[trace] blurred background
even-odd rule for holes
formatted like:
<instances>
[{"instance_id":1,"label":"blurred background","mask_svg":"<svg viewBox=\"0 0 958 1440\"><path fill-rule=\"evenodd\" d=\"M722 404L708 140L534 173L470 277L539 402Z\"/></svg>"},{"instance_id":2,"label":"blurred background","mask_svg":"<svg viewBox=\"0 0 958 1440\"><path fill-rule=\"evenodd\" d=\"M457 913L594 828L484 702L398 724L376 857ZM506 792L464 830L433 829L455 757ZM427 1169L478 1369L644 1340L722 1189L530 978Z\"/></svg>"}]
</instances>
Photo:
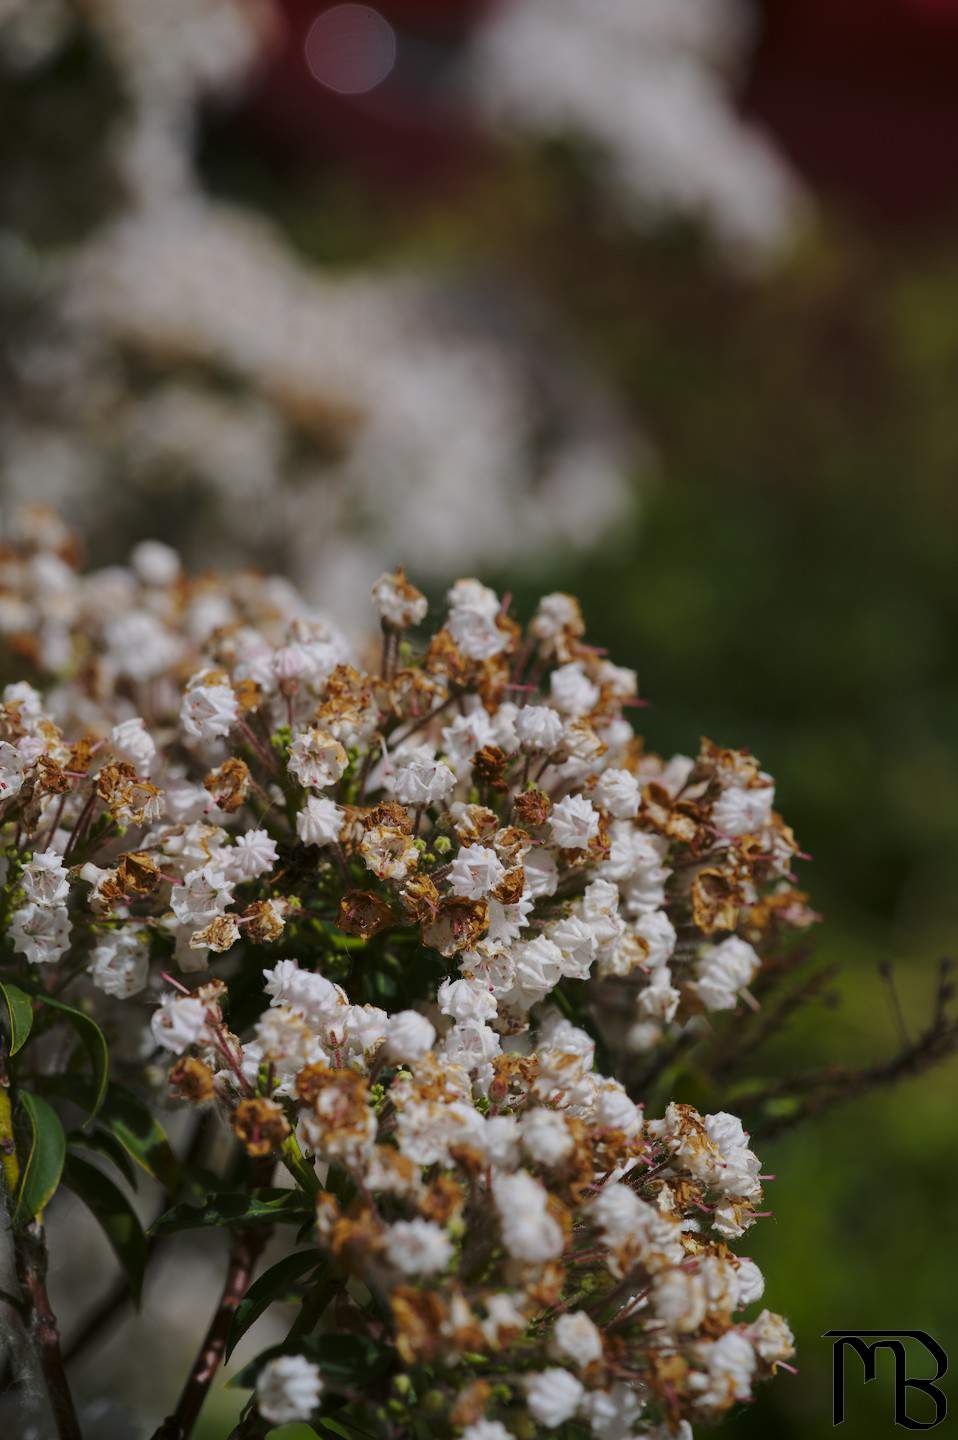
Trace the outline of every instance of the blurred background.
<instances>
[{"instance_id":1,"label":"blurred background","mask_svg":"<svg viewBox=\"0 0 958 1440\"><path fill-rule=\"evenodd\" d=\"M543 588L578 592L595 641L640 672L650 746L691 751L701 735L753 749L779 780L780 805L815 861L802 874L824 922L818 950L842 969L829 1005L808 1013L774 1056L781 1071L887 1057L899 1039L878 963L893 962L908 1028L917 1034L929 1015L936 963L958 931L958 589L955 585L958 447L958 0L378 0L372 5L285 0L0 0L0 500L7 514L23 498L56 503L82 530L94 562L117 561L145 534L177 543L195 566L248 561L287 572L356 631L368 624L367 587L384 566L401 563L436 597L454 575L479 571L526 610ZM724 1436L807 1440L830 1432L831 1351L820 1332L842 1326L926 1329L954 1354L958 1171L954 1064L893 1092L876 1093L764 1148L775 1217L754 1232L770 1304L792 1318L801 1366L724 1425ZM94 1434L137 1434L130 1407L156 1422L176 1387L186 1333L206 1323L204 1289L166 1299L167 1328L147 1354L129 1336L77 1370ZM846 1440L893 1434L890 1385L850 1380ZM220 1389L208 1405L203 1440L222 1440L237 1394Z\"/></svg>"}]
</instances>

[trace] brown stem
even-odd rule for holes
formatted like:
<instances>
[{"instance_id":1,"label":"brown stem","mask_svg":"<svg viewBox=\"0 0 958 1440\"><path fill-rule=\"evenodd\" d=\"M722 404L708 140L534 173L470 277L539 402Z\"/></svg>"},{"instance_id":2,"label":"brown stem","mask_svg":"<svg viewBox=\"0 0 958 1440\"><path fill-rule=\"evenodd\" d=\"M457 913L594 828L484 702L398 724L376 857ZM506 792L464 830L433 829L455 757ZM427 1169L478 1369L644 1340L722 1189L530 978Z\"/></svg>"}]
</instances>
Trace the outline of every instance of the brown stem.
<instances>
[{"instance_id":1,"label":"brown stem","mask_svg":"<svg viewBox=\"0 0 958 1440\"><path fill-rule=\"evenodd\" d=\"M233 1316L251 1282L257 1261L267 1241L268 1229L264 1228L237 1230L232 1237L227 1273L220 1301L193 1364L175 1410L156 1431L153 1440L188 1440L202 1408L211 1384L221 1363Z\"/></svg>"},{"instance_id":2,"label":"brown stem","mask_svg":"<svg viewBox=\"0 0 958 1440\"><path fill-rule=\"evenodd\" d=\"M48 1258L42 1221L35 1219L27 1226L14 1232L14 1251L17 1275L26 1305L26 1325L43 1373L59 1440L83 1440L65 1372L60 1349L58 1325L46 1288L46 1278Z\"/></svg>"}]
</instances>

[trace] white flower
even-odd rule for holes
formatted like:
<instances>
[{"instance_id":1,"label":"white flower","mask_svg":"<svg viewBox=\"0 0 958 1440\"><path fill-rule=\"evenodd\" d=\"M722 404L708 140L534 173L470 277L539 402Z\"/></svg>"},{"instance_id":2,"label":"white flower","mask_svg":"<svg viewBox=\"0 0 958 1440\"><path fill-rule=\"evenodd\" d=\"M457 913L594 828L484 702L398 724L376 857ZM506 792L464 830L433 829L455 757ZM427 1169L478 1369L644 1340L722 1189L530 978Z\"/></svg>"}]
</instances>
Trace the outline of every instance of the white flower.
<instances>
[{"instance_id":1,"label":"white flower","mask_svg":"<svg viewBox=\"0 0 958 1440\"><path fill-rule=\"evenodd\" d=\"M432 1275L442 1270L448 1265L453 1253L453 1245L445 1230L433 1222L418 1218L410 1221L399 1221L387 1228L385 1244L386 1255L393 1265L407 1275Z\"/></svg>"},{"instance_id":2,"label":"white flower","mask_svg":"<svg viewBox=\"0 0 958 1440\"><path fill-rule=\"evenodd\" d=\"M542 935L518 945L513 952L516 963L516 985L523 996L528 998L530 1004L543 997L556 985L562 973L563 956L557 945Z\"/></svg>"},{"instance_id":3,"label":"white flower","mask_svg":"<svg viewBox=\"0 0 958 1440\"><path fill-rule=\"evenodd\" d=\"M566 632L576 635L582 635L584 628L579 603L575 597L561 592L555 592L541 598L535 615L530 625L531 632L540 640L551 640Z\"/></svg>"},{"instance_id":4,"label":"white flower","mask_svg":"<svg viewBox=\"0 0 958 1440\"><path fill-rule=\"evenodd\" d=\"M276 844L265 830L259 829L240 834L231 849L221 852L231 880L235 883L251 880L269 873L276 864L278 857Z\"/></svg>"},{"instance_id":5,"label":"white flower","mask_svg":"<svg viewBox=\"0 0 958 1440\"><path fill-rule=\"evenodd\" d=\"M585 849L598 832L599 824L599 815L589 800L581 794L574 794L564 798L553 807L549 822L552 839L561 848Z\"/></svg>"},{"instance_id":6,"label":"white flower","mask_svg":"<svg viewBox=\"0 0 958 1440\"><path fill-rule=\"evenodd\" d=\"M163 674L181 658L183 643L173 636L156 617L144 610L130 610L117 616L106 625L104 634L108 660L122 674L136 681L144 681Z\"/></svg>"},{"instance_id":7,"label":"white flower","mask_svg":"<svg viewBox=\"0 0 958 1440\"><path fill-rule=\"evenodd\" d=\"M341 778L348 765L348 756L343 746L332 736L314 727L297 736L290 747L288 767L290 772L304 787L319 790L333 784Z\"/></svg>"},{"instance_id":8,"label":"white flower","mask_svg":"<svg viewBox=\"0 0 958 1440\"><path fill-rule=\"evenodd\" d=\"M674 926L666 913L661 910L646 912L638 918L632 927L634 934L644 941L648 948L644 963L652 969L665 965L672 955L675 948L677 937Z\"/></svg>"},{"instance_id":9,"label":"white flower","mask_svg":"<svg viewBox=\"0 0 958 1440\"><path fill-rule=\"evenodd\" d=\"M654 970L647 985L638 995L637 1004L638 1014L644 1019L666 1024L672 1021L677 1011L681 997L679 991L671 983L671 971L664 965Z\"/></svg>"},{"instance_id":10,"label":"white flower","mask_svg":"<svg viewBox=\"0 0 958 1440\"><path fill-rule=\"evenodd\" d=\"M442 803L456 786L456 775L444 762L435 759L428 747L417 747L395 756L393 773L387 779L388 787L399 802L406 805L429 805Z\"/></svg>"},{"instance_id":11,"label":"white flower","mask_svg":"<svg viewBox=\"0 0 958 1440\"><path fill-rule=\"evenodd\" d=\"M705 947L700 953L695 969L694 987L707 1008L715 1010L731 1009L735 1007L739 990L748 985L760 968L760 959L752 946L737 936L732 936L719 944Z\"/></svg>"},{"instance_id":12,"label":"white flower","mask_svg":"<svg viewBox=\"0 0 958 1440\"><path fill-rule=\"evenodd\" d=\"M758 1356L768 1364L772 1364L789 1359L794 1352L794 1339L791 1329L783 1317L765 1309L752 1324L748 1326L745 1332Z\"/></svg>"},{"instance_id":13,"label":"white flower","mask_svg":"<svg viewBox=\"0 0 958 1440\"><path fill-rule=\"evenodd\" d=\"M579 664L569 663L553 671L550 680L551 698L557 709L566 714L575 717L583 716L592 711L598 702L600 693L598 687L587 678Z\"/></svg>"},{"instance_id":14,"label":"white flower","mask_svg":"<svg viewBox=\"0 0 958 1440\"><path fill-rule=\"evenodd\" d=\"M558 884L558 873L555 859L549 850L542 848L535 848L528 853L524 861L526 895L533 899L554 894Z\"/></svg>"},{"instance_id":15,"label":"white flower","mask_svg":"<svg viewBox=\"0 0 958 1440\"><path fill-rule=\"evenodd\" d=\"M480 705L462 715L458 715L453 722L442 730L443 749L456 767L468 767L477 751L489 744L495 743L495 734L492 722L485 709Z\"/></svg>"},{"instance_id":16,"label":"white flower","mask_svg":"<svg viewBox=\"0 0 958 1440\"><path fill-rule=\"evenodd\" d=\"M66 907L59 904L51 905L30 903L14 911L10 923L10 931L15 950L26 957L30 964L42 964L57 963L68 947L71 927Z\"/></svg>"},{"instance_id":17,"label":"white flower","mask_svg":"<svg viewBox=\"0 0 958 1440\"><path fill-rule=\"evenodd\" d=\"M733 785L725 789L713 806L711 819L719 832L726 836L733 837L762 830L770 823L775 792L773 785L750 788Z\"/></svg>"},{"instance_id":18,"label":"white flower","mask_svg":"<svg viewBox=\"0 0 958 1440\"><path fill-rule=\"evenodd\" d=\"M765 1281L759 1266L749 1258L743 1257L739 1261L735 1276L737 1291L737 1302L734 1308L744 1308L761 1298L765 1287Z\"/></svg>"},{"instance_id":19,"label":"white flower","mask_svg":"<svg viewBox=\"0 0 958 1440\"><path fill-rule=\"evenodd\" d=\"M390 1016L388 1026L384 1052L391 1060L402 1062L414 1062L429 1052L435 1042L435 1029L426 1017L416 1011L404 1010Z\"/></svg>"},{"instance_id":20,"label":"white flower","mask_svg":"<svg viewBox=\"0 0 958 1440\"><path fill-rule=\"evenodd\" d=\"M605 1185L592 1202L589 1208L605 1242L611 1247L616 1248L632 1238L640 1226L644 1212L649 1209L629 1187L616 1181Z\"/></svg>"},{"instance_id":21,"label":"white flower","mask_svg":"<svg viewBox=\"0 0 958 1440\"><path fill-rule=\"evenodd\" d=\"M491 1164L500 1170L515 1169L519 1160L519 1150L518 1146L519 1132L518 1118L513 1115L499 1115L486 1117L481 1140L481 1145Z\"/></svg>"},{"instance_id":22,"label":"white flower","mask_svg":"<svg viewBox=\"0 0 958 1440\"><path fill-rule=\"evenodd\" d=\"M235 693L228 682L205 683L202 672L191 681L183 697L180 712L180 719L183 730L192 739L208 741L227 735L239 717L239 709Z\"/></svg>"},{"instance_id":23,"label":"white flower","mask_svg":"<svg viewBox=\"0 0 958 1440\"><path fill-rule=\"evenodd\" d=\"M603 1082L596 1094L594 1104L594 1113L595 1123L600 1127L623 1131L629 1137L635 1135L641 1127L643 1114L641 1105L637 1105L629 1096L621 1084L611 1079Z\"/></svg>"},{"instance_id":24,"label":"white flower","mask_svg":"<svg viewBox=\"0 0 958 1440\"><path fill-rule=\"evenodd\" d=\"M296 827L299 838L303 844L321 846L339 842L346 813L333 801L327 797L310 795L296 817Z\"/></svg>"},{"instance_id":25,"label":"white flower","mask_svg":"<svg viewBox=\"0 0 958 1440\"><path fill-rule=\"evenodd\" d=\"M556 921L548 927L547 936L559 949L562 954L562 974L568 978L587 979L596 954L596 940L592 926L579 915L571 913Z\"/></svg>"},{"instance_id":26,"label":"white flower","mask_svg":"<svg viewBox=\"0 0 958 1440\"><path fill-rule=\"evenodd\" d=\"M461 1440L515 1440L510 1431L499 1421L485 1419L481 1419L463 1429Z\"/></svg>"},{"instance_id":27,"label":"white flower","mask_svg":"<svg viewBox=\"0 0 958 1440\"><path fill-rule=\"evenodd\" d=\"M547 1166L556 1166L572 1152L574 1142L565 1119L561 1114L542 1107L537 1107L524 1113L520 1119L519 1125L522 1148L533 1162Z\"/></svg>"},{"instance_id":28,"label":"white flower","mask_svg":"<svg viewBox=\"0 0 958 1440\"><path fill-rule=\"evenodd\" d=\"M29 725L42 717L44 709L43 698L38 690L26 681L10 683L3 689L3 703L17 710L23 722Z\"/></svg>"},{"instance_id":29,"label":"white flower","mask_svg":"<svg viewBox=\"0 0 958 1440\"><path fill-rule=\"evenodd\" d=\"M24 760L15 747L5 741L0 741L0 800L7 800L18 794L24 782Z\"/></svg>"},{"instance_id":30,"label":"white flower","mask_svg":"<svg viewBox=\"0 0 958 1440\"><path fill-rule=\"evenodd\" d=\"M428 602L425 596L406 580L404 573L401 569L395 572L383 574L372 587L372 597L382 620L395 629L405 629L420 623L426 618Z\"/></svg>"},{"instance_id":31,"label":"white flower","mask_svg":"<svg viewBox=\"0 0 958 1440\"><path fill-rule=\"evenodd\" d=\"M445 979L438 988L437 1000L441 1013L451 1016L457 1022L492 1019L497 1013L496 999L486 984L471 978Z\"/></svg>"},{"instance_id":32,"label":"white flower","mask_svg":"<svg viewBox=\"0 0 958 1440\"><path fill-rule=\"evenodd\" d=\"M386 1012L374 1006L364 1005L349 1007L345 1025L345 1032L351 1046L364 1055L375 1049L385 1038L388 1027L388 1016Z\"/></svg>"},{"instance_id":33,"label":"white flower","mask_svg":"<svg viewBox=\"0 0 958 1440\"><path fill-rule=\"evenodd\" d=\"M547 1428L555 1428L573 1417L585 1392L580 1382L567 1369L553 1368L524 1378L527 1406L534 1420Z\"/></svg>"},{"instance_id":34,"label":"white flower","mask_svg":"<svg viewBox=\"0 0 958 1440\"><path fill-rule=\"evenodd\" d=\"M505 874L505 869L494 850L478 844L462 846L450 867L448 878L450 887L456 895L473 900L484 898L499 885Z\"/></svg>"},{"instance_id":35,"label":"white flower","mask_svg":"<svg viewBox=\"0 0 958 1440\"><path fill-rule=\"evenodd\" d=\"M343 991L321 974L302 969L294 959L282 959L272 970L264 969L265 990L274 1006L287 1006L301 1012L315 1024L334 1017L348 1005Z\"/></svg>"},{"instance_id":36,"label":"white flower","mask_svg":"<svg viewBox=\"0 0 958 1440\"><path fill-rule=\"evenodd\" d=\"M155 743L147 731L143 719L137 716L127 720L113 727L111 734L112 749L119 760L131 764L140 776L148 777L156 751Z\"/></svg>"},{"instance_id":37,"label":"white flower","mask_svg":"<svg viewBox=\"0 0 958 1440\"><path fill-rule=\"evenodd\" d=\"M133 549L130 556L130 564L140 580L147 586L164 587L172 584L180 573L181 565L177 552L169 546L159 541L147 539L137 544Z\"/></svg>"},{"instance_id":38,"label":"white flower","mask_svg":"<svg viewBox=\"0 0 958 1440\"><path fill-rule=\"evenodd\" d=\"M142 991L147 982L149 971L147 947L137 935L122 930L107 934L92 952L89 970L94 985L103 992L116 998L125 999Z\"/></svg>"},{"instance_id":39,"label":"white flower","mask_svg":"<svg viewBox=\"0 0 958 1440\"><path fill-rule=\"evenodd\" d=\"M698 1357L706 1367L706 1373L692 1372L690 1376L690 1388L699 1391L699 1400L706 1407L725 1408L730 1399L741 1401L749 1398L751 1391L751 1379L755 1366L755 1351L745 1336L734 1330L728 1330L718 1339L711 1342L701 1342L696 1348Z\"/></svg>"},{"instance_id":40,"label":"white flower","mask_svg":"<svg viewBox=\"0 0 958 1440\"><path fill-rule=\"evenodd\" d=\"M27 900L42 905L51 905L65 900L69 892L69 883L66 869L62 863L60 854L51 848L34 854L33 858L23 871L21 881Z\"/></svg>"},{"instance_id":41,"label":"white flower","mask_svg":"<svg viewBox=\"0 0 958 1440\"><path fill-rule=\"evenodd\" d=\"M600 1440L628 1440L633 1435L635 1423L643 1407L643 1401L632 1386L618 1381L608 1390L599 1390L587 1392L582 1401L581 1410L587 1419L593 1434ZM668 1432L668 1440L691 1440L691 1430L684 1430L680 1427L676 1433Z\"/></svg>"},{"instance_id":42,"label":"white flower","mask_svg":"<svg viewBox=\"0 0 958 1440\"><path fill-rule=\"evenodd\" d=\"M572 1363L581 1369L602 1358L603 1350L601 1333L585 1311L573 1311L560 1316L555 1324L550 1348L555 1358Z\"/></svg>"},{"instance_id":43,"label":"white flower","mask_svg":"<svg viewBox=\"0 0 958 1440\"><path fill-rule=\"evenodd\" d=\"M232 900L232 884L227 878L221 865L212 862L202 867L188 872L182 885L173 886L171 893L171 905L177 919L184 925L195 925L207 923L226 910Z\"/></svg>"},{"instance_id":44,"label":"white flower","mask_svg":"<svg viewBox=\"0 0 958 1440\"><path fill-rule=\"evenodd\" d=\"M278 1356L268 1362L260 1372L256 1387L256 1406L263 1418L272 1425L283 1425L297 1421L307 1421L319 1402L323 1387L318 1368L301 1355Z\"/></svg>"},{"instance_id":45,"label":"white flower","mask_svg":"<svg viewBox=\"0 0 958 1440\"><path fill-rule=\"evenodd\" d=\"M635 775L625 769L610 769L603 772L595 787L596 797L601 807L609 812L614 818L625 819L633 817L637 814L640 803L640 785Z\"/></svg>"},{"instance_id":46,"label":"white flower","mask_svg":"<svg viewBox=\"0 0 958 1440\"><path fill-rule=\"evenodd\" d=\"M529 705L521 708L515 718L515 729L522 749L527 752L548 754L556 750L562 740L563 732L562 718L556 710L546 705Z\"/></svg>"},{"instance_id":47,"label":"white flower","mask_svg":"<svg viewBox=\"0 0 958 1440\"><path fill-rule=\"evenodd\" d=\"M206 1008L202 1002L189 996L174 995L166 997L151 1017L151 1028L154 1039L160 1045L176 1054L181 1054L189 1047L195 1045L207 1037L206 1020Z\"/></svg>"},{"instance_id":48,"label":"white flower","mask_svg":"<svg viewBox=\"0 0 958 1440\"><path fill-rule=\"evenodd\" d=\"M479 1020L466 1020L455 1024L443 1038L443 1052L451 1061L467 1070L482 1090L486 1090L492 1078L491 1060L502 1050L499 1036L490 1026Z\"/></svg>"},{"instance_id":49,"label":"white flower","mask_svg":"<svg viewBox=\"0 0 958 1440\"><path fill-rule=\"evenodd\" d=\"M533 1263L541 1263L559 1256L564 1248L564 1238L561 1226L547 1208L547 1192L542 1185L523 1169L512 1175L498 1175L493 1177L493 1196L499 1218L503 1242L508 1253L517 1259Z\"/></svg>"},{"instance_id":50,"label":"white flower","mask_svg":"<svg viewBox=\"0 0 958 1440\"><path fill-rule=\"evenodd\" d=\"M657 1276L654 1283L651 1300L655 1313L669 1328L681 1333L687 1333L697 1329L704 1319L707 1309L705 1285L700 1275L679 1269L670 1269Z\"/></svg>"},{"instance_id":51,"label":"white flower","mask_svg":"<svg viewBox=\"0 0 958 1440\"><path fill-rule=\"evenodd\" d=\"M458 649L468 658L478 661L485 661L500 653L509 644L509 633L495 624L500 602L494 591L473 580L457 581L448 594L450 609L447 621L447 629Z\"/></svg>"}]
</instances>

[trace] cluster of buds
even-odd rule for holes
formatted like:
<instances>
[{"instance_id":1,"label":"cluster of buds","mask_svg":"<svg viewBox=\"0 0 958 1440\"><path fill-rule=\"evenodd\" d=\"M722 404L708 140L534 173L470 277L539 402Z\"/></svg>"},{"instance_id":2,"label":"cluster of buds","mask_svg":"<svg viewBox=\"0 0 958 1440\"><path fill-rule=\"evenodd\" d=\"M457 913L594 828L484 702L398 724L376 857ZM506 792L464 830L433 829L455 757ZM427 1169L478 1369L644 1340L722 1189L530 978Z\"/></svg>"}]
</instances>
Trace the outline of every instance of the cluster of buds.
<instances>
[{"instance_id":1,"label":"cluster of buds","mask_svg":"<svg viewBox=\"0 0 958 1440\"><path fill-rule=\"evenodd\" d=\"M545 596L525 631L494 592L471 578L453 585L442 625L419 641L428 601L397 571L373 586L383 640L364 668L342 635L281 582L251 575L191 580L166 546L141 544L128 567L81 575L73 542L52 517L33 515L0 554L0 629L19 667L0 704L0 804L10 942L19 964L151 1009L152 1054L175 1057L169 1083L177 1099L218 1105L251 1158L284 1160L317 1203L317 1236L342 1287L350 1328L388 1336L406 1375L430 1372L434 1411L471 1440L494 1440L582 1420L600 1440L662 1432L719 1415L792 1354L786 1323L770 1313L741 1317L764 1288L756 1266L729 1249L760 1213L760 1167L736 1118L675 1104L654 1121L619 1082L596 1073L588 998L612 977L634 991L630 1046L648 1051L716 1011L734 1011L785 936L813 919L790 874L798 845L774 809L774 783L750 755L704 742L696 758L647 754L626 715L639 703L637 677L586 643L579 604L564 593ZM280 1357L262 1372L263 1418L306 1418L320 1401L324 1379L305 1357ZM238 1035L228 1028L232 990L253 984L262 1001Z\"/></svg>"}]
</instances>

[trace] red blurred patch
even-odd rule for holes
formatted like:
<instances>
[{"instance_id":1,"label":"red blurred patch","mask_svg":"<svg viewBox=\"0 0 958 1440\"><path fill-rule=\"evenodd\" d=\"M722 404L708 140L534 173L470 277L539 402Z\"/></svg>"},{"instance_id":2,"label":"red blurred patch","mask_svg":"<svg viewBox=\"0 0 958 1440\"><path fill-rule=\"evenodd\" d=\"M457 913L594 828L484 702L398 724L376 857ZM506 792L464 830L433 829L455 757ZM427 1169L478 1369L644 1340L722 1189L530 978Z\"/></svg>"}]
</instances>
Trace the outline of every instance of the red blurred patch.
<instances>
[{"instance_id":1,"label":"red blurred patch","mask_svg":"<svg viewBox=\"0 0 958 1440\"><path fill-rule=\"evenodd\" d=\"M958 0L768 0L761 6L763 31L744 99L744 107L773 133L792 162L810 185L884 218L908 222L938 218L958 212Z\"/></svg>"}]
</instances>

